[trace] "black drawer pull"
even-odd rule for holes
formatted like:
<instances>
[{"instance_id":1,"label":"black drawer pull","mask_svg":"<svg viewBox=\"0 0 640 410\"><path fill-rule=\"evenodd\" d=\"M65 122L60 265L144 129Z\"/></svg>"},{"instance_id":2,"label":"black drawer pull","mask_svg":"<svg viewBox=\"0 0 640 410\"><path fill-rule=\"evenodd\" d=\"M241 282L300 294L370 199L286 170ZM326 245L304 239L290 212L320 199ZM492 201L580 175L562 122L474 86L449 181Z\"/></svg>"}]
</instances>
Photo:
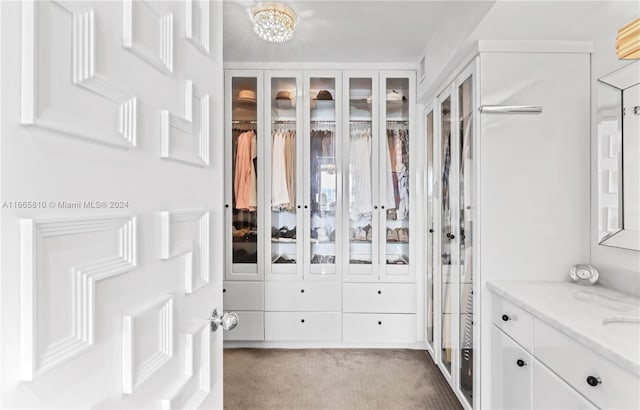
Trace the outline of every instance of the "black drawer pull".
<instances>
[{"instance_id":1,"label":"black drawer pull","mask_svg":"<svg viewBox=\"0 0 640 410\"><path fill-rule=\"evenodd\" d=\"M305 319L301 319L301 323L305 323Z\"/></svg>"},{"instance_id":2,"label":"black drawer pull","mask_svg":"<svg viewBox=\"0 0 640 410\"><path fill-rule=\"evenodd\" d=\"M301 288L300 293L304 293L305 291L306 290L302 289Z\"/></svg>"},{"instance_id":3,"label":"black drawer pull","mask_svg":"<svg viewBox=\"0 0 640 410\"><path fill-rule=\"evenodd\" d=\"M522 367L526 366L527 364L524 360L520 359L519 358L516 362L517 366Z\"/></svg>"},{"instance_id":4,"label":"black drawer pull","mask_svg":"<svg viewBox=\"0 0 640 410\"><path fill-rule=\"evenodd\" d=\"M503 314L501 318L502 318L503 322L504 320L505 322L510 320L511 319L508 315L504 314Z\"/></svg>"},{"instance_id":5,"label":"black drawer pull","mask_svg":"<svg viewBox=\"0 0 640 410\"><path fill-rule=\"evenodd\" d=\"M382 294L382 292L383 291L379 290L378 289L377 294L381 295L379 294Z\"/></svg>"},{"instance_id":6,"label":"black drawer pull","mask_svg":"<svg viewBox=\"0 0 640 410\"><path fill-rule=\"evenodd\" d=\"M602 383L601 379L599 377L593 376L588 376L586 379L587 384L593 387L595 387Z\"/></svg>"},{"instance_id":7,"label":"black drawer pull","mask_svg":"<svg viewBox=\"0 0 640 410\"><path fill-rule=\"evenodd\" d=\"M382 325L382 321L378 321L378 325Z\"/></svg>"}]
</instances>

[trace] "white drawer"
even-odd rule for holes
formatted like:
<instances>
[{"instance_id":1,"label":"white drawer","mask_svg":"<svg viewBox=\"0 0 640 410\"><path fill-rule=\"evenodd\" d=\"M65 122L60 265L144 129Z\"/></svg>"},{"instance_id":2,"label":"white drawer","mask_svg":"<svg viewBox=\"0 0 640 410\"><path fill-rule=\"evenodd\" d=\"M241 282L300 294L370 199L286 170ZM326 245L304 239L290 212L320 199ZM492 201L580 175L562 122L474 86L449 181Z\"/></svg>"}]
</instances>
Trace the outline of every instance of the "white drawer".
<instances>
[{"instance_id":1,"label":"white drawer","mask_svg":"<svg viewBox=\"0 0 640 410\"><path fill-rule=\"evenodd\" d=\"M597 406L601 408L614 409L640 409L640 396L638 392L640 384L640 378L637 377L559 331L536 318L535 323L535 340L534 347L536 356L551 369ZM586 379L590 376L598 378L602 381L595 386L589 385Z\"/></svg>"},{"instance_id":2,"label":"white drawer","mask_svg":"<svg viewBox=\"0 0 640 410\"><path fill-rule=\"evenodd\" d=\"M416 343L416 317L412 314L343 314L343 340L346 342L355 342L371 344L384 343Z\"/></svg>"},{"instance_id":3,"label":"white drawer","mask_svg":"<svg viewBox=\"0 0 640 410\"><path fill-rule=\"evenodd\" d=\"M264 282L242 282L228 281L223 283L223 304L225 311L246 310L264 310Z\"/></svg>"},{"instance_id":4,"label":"white drawer","mask_svg":"<svg viewBox=\"0 0 640 410\"><path fill-rule=\"evenodd\" d=\"M416 313L416 290L414 284L407 284L349 283L343 284L343 311L353 313Z\"/></svg>"},{"instance_id":5,"label":"white drawer","mask_svg":"<svg viewBox=\"0 0 640 410\"><path fill-rule=\"evenodd\" d=\"M568 410L591 410L597 408L574 389L566 383L545 366L536 359L534 359L532 368L533 372L532 405L532 409L539 410L555 410L559 409Z\"/></svg>"},{"instance_id":6,"label":"white drawer","mask_svg":"<svg viewBox=\"0 0 640 410\"><path fill-rule=\"evenodd\" d=\"M491 372L492 404L487 408L511 410L531 408L532 366L532 356L516 342L504 333L496 326L492 326L492 347Z\"/></svg>"},{"instance_id":7,"label":"white drawer","mask_svg":"<svg viewBox=\"0 0 640 410\"><path fill-rule=\"evenodd\" d=\"M340 340L341 322L341 314L336 312L265 312L265 339L272 341L335 341Z\"/></svg>"},{"instance_id":8,"label":"white drawer","mask_svg":"<svg viewBox=\"0 0 640 410\"><path fill-rule=\"evenodd\" d=\"M341 310L341 287L339 283L319 282L293 282L289 283L281 282L266 282L265 301L265 310L270 311L318 311L329 312L333 311L338 312Z\"/></svg>"},{"instance_id":9,"label":"white drawer","mask_svg":"<svg viewBox=\"0 0 640 410\"><path fill-rule=\"evenodd\" d=\"M512 303L493 293L493 299L492 320L495 325L506 333L527 350L532 353L533 343L533 317L527 312Z\"/></svg>"},{"instance_id":10,"label":"white drawer","mask_svg":"<svg viewBox=\"0 0 640 410\"><path fill-rule=\"evenodd\" d=\"M238 324L236 328L232 330L223 332L224 336L224 340L231 341L260 341L264 340L264 312L239 311L237 312L239 319Z\"/></svg>"}]
</instances>

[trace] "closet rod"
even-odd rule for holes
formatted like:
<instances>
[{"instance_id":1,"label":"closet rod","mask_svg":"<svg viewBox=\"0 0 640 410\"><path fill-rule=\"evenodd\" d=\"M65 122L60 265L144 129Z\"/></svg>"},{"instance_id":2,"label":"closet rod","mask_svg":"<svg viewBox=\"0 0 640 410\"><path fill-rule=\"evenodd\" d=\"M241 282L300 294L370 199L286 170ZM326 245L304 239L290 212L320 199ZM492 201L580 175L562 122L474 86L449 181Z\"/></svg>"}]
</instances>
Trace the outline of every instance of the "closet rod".
<instances>
[{"instance_id":1,"label":"closet rod","mask_svg":"<svg viewBox=\"0 0 640 410\"><path fill-rule=\"evenodd\" d=\"M372 120L350 120L349 123L352 124L371 124L372 122Z\"/></svg>"},{"instance_id":2,"label":"closet rod","mask_svg":"<svg viewBox=\"0 0 640 410\"><path fill-rule=\"evenodd\" d=\"M297 121L295 120L273 120L272 123L275 124L296 124Z\"/></svg>"},{"instance_id":3,"label":"closet rod","mask_svg":"<svg viewBox=\"0 0 640 410\"><path fill-rule=\"evenodd\" d=\"M258 122L255 120L232 120L232 124L255 124Z\"/></svg>"},{"instance_id":4,"label":"closet rod","mask_svg":"<svg viewBox=\"0 0 640 410\"><path fill-rule=\"evenodd\" d=\"M385 122L389 123L406 124L410 123L409 122L409 120L388 120Z\"/></svg>"}]
</instances>

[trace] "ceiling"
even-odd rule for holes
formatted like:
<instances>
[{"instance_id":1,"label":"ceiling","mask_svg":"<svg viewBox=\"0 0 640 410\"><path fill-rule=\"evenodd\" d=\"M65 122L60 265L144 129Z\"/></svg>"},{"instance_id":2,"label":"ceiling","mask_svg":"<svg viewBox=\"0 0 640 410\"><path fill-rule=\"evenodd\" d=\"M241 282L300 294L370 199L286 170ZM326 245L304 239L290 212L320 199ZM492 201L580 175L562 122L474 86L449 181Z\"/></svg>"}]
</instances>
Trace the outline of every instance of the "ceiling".
<instances>
[{"instance_id":1,"label":"ceiling","mask_svg":"<svg viewBox=\"0 0 640 410\"><path fill-rule=\"evenodd\" d=\"M261 40L253 33L249 17L249 9L255 2L248 0L229 0L224 2L224 62L406 62L417 63L431 35L443 24L477 24L490 9L495 1L324 1L320 0L290 1L284 2L296 11L298 21L294 38L285 44L272 44Z\"/></svg>"}]
</instances>

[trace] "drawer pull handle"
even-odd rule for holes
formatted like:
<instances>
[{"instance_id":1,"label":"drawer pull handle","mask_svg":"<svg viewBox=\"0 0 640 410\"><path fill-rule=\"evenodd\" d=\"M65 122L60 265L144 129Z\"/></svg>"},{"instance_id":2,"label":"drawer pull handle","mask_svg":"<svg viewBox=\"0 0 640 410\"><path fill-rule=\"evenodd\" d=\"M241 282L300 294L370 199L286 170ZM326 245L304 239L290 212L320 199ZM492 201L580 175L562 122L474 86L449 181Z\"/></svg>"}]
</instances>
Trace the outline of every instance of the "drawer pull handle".
<instances>
[{"instance_id":1,"label":"drawer pull handle","mask_svg":"<svg viewBox=\"0 0 640 410\"><path fill-rule=\"evenodd\" d=\"M601 379L598 377L592 376L588 376L586 379L587 384L593 387L595 387L602 383Z\"/></svg>"},{"instance_id":2,"label":"drawer pull handle","mask_svg":"<svg viewBox=\"0 0 640 410\"><path fill-rule=\"evenodd\" d=\"M378 321L378 325L382 325L382 321Z\"/></svg>"},{"instance_id":3,"label":"drawer pull handle","mask_svg":"<svg viewBox=\"0 0 640 410\"><path fill-rule=\"evenodd\" d=\"M378 289L377 294L381 295L379 294L382 294L382 292L383 291L379 290Z\"/></svg>"},{"instance_id":4,"label":"drawer pull handle","mask_svg":"<svg viewBox=\"0 0 640 410\"><path fill-rule=\"evenodd\" d=\"M301 323L305 323L305 319L301 319Z\"/></svg>"},{"instance_id":5,"label":"drawer pull handle","mask_svg":"<svg viewBox=\"0 0 640 410\"><path fill-rule=\"evenodd\" d=\"M511 319L508 315L504 314L503 314L501 318L502 318L503 322L504 320L505 322L510 320Z\"/></svg>"},{"instance_id":6,"label":"drawer pull handle","mask_svg":"<svg viewBox=\"0 0 640 410\"><path fill-rule=\"evenodd\" d=\"M302 289L301 288L300 293L304 293L305 291L306 290Z\"/></svg>"},{"instance_id":7,"label":"drawer pull handle","mask_svg":"<svg viewBox=\"0 0 640 410\"><path fill-rule=\"evenodd\" d=\"M522 367L523 367L527 366L527 362L523 361L525 360L519 359L516 362L517 366Z\"/></svg>"}]
</instances>

